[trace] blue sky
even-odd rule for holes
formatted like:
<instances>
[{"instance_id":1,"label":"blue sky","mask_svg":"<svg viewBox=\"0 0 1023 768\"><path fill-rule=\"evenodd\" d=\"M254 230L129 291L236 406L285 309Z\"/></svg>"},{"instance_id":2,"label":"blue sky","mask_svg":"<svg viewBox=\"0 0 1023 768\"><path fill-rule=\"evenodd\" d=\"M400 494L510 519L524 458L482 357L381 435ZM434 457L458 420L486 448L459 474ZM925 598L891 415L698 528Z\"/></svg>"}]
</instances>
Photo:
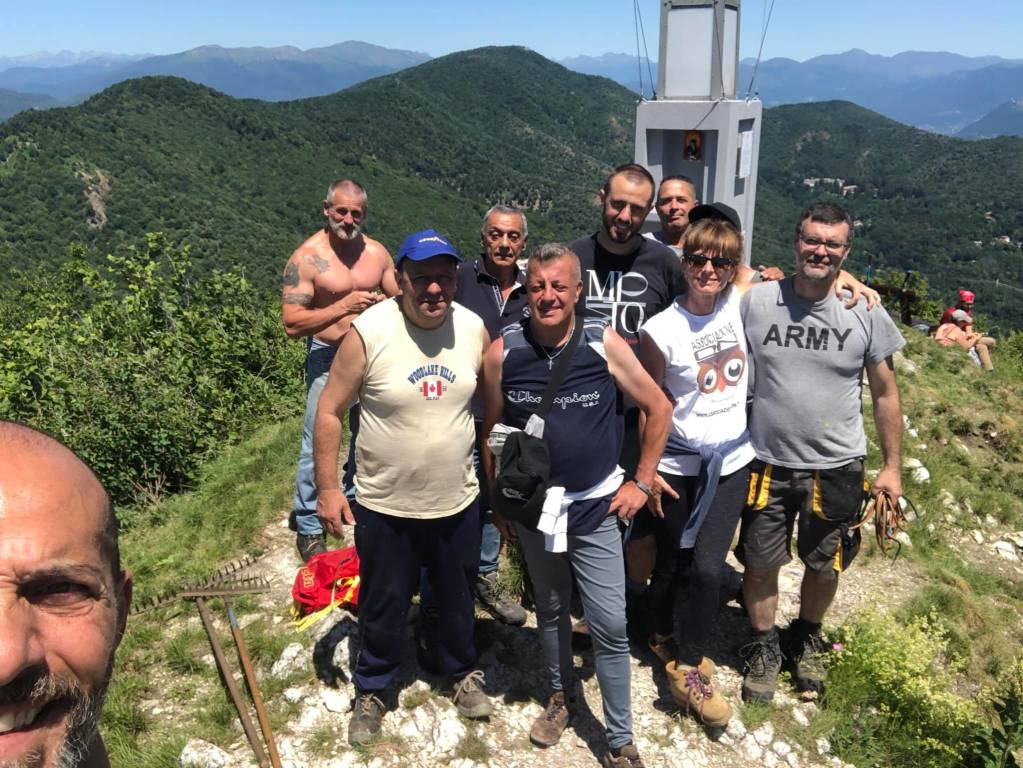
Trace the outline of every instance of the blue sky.
<instances>
[{"instance_id":1,"label":"blue sky","mask_svg":"<svg viewBox=\"0 0 1023 768\"><path fill-rule=\"evenodd\" d=\"M551 58L611 51L635 52L632 0L436 0L429 2L398 0L372 2L280 0L131 0L49 0L44 3L21 0L2 0L4 23L0 27L0 56L20 55L42 50L92 50L123 53L171 53L211 42L230 47L292 45L307 49L352 39L437 55L483 45L508 44L526 45ZM786 56L800 60L824 53L836 53L856 47L887 55L906 50L946 50L968 55L992 54L1023 59L1023 0L796 0L776 0L763 56ZM755 56L768 0L743 0L742 56ZM656 57L660 0L640 0L651 54Z\"/></svg>"}]
</instances>

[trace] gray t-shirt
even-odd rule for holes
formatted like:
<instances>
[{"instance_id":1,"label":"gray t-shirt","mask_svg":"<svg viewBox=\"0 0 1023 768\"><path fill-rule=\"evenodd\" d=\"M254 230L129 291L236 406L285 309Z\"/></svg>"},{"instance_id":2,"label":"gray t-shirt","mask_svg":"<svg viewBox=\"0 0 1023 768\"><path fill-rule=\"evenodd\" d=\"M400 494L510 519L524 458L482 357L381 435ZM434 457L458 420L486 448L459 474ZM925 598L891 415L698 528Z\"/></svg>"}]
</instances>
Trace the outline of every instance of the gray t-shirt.
<instances>
[{"instance_id":1,"label":"gray t-shirt","mask_svg":"<svg viewBox=\"0 0 1023 768\"><path fill-rule=\"evenodd\" d=\"M864 365L881 361L905 345L905 341L886 311L879 306L868 312L863 299L850 310L832 294L817 303L800 298L794 291L792 277L754 287L742 298L741 311L750 354L754 360L750 434L758 458L771 464L800 469L821 469L837 467L867 455L862 413L862 381Z\"/></svg>"}]
</instances>

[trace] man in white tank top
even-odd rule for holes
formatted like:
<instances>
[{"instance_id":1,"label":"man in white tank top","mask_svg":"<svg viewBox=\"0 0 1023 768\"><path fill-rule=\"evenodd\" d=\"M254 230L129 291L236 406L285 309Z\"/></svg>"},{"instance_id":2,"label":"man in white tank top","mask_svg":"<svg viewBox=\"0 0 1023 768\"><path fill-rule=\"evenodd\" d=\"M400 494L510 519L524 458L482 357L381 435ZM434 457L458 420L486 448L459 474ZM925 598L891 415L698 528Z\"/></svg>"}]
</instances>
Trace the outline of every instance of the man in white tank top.
<instances>
[{"instance_id":1,"label":"man in white tank top","mask_svg":"<svg viewBox=\"0 0 1023 768\"><path fill-rule=\"evenodd\" d=\"M477 654L473 639L475 582L480 548L478 485L471 458L475 432L470 404L489 337L478 315L454 302L458 257L451 243L433 229L409 235L396 256L401 296L379 302L355 319L337 354L318 406L314 432L315 473L318 492L317 513L326 531L340 539L343 525L355 525L355 542L360 561L359 623L362 646L352 679L358 693L347 733L352 744L365 744L379 733L386 707L382 696L401 664L407 613L423 567L427 571L438 611L438 621L429 623L427 645L436 652L419 662L433 672L455 680L454 702L461 715L476 718L489 716L492 704L482 690L483 674L475 668ZM356 444L355 504L350 506L339 485L337 468L342 416L356 396L361 404L361 422Z\"/></svg>"}]
</instances>

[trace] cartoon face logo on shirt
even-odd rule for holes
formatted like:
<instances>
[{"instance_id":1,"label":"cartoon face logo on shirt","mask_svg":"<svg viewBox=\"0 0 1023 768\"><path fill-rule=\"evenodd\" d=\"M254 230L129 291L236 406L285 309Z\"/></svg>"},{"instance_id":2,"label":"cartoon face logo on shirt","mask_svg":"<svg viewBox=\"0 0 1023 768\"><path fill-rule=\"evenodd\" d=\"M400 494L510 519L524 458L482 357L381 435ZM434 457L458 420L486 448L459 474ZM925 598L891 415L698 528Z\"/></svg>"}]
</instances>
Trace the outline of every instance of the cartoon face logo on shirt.
<instances>
[{"instance_id":1,"label":"cartoon face logo on shirt","mask_svg":"<svg viewBox=\"0 0 1023 768\"><path fill-rule=\"evenodd\" d=\"M746 366L746 355L739 346L735 345L720 349L713 348L705 350L705 354L700 355L697 381L701 394L710 394L714 392L721 392L730 386L735 387L741 378Z\"/></svg>"}]
</instances>

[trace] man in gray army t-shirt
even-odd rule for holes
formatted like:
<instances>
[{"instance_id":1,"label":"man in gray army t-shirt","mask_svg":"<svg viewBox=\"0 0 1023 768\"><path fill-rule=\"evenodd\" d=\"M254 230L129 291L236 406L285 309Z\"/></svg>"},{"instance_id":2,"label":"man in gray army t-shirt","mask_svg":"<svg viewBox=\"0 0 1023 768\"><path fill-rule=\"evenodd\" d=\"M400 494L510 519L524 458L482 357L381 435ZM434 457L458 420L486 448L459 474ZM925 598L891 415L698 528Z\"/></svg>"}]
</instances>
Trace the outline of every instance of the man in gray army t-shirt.
<instances>
[{"instance_id":1,"label":"man in gray army t-shirt","mask_svg":"<svg viewBox=\"0 0 1023 768\"><path fill-rule=\"evenodd\" d=\"M798 690L820 692L824 686L820 624L837 590L838 577L858 551L859 530L850 531L864 499L863 466L866 450L861 397L863 370L867 372L875 422L885 462L869 493L887 492L896 503L901 494L900 455L902 428L901 408L891 356L906 343L886 312L881 307L868 312L862 299L851 311L834 295L833 283L849 251L853 232L848 214L836 204L816 203L802 213L795 234L796 273L790 278L749 291L742 299L742 314L755 373L750 431L757 458L751 466L751 485L736 554L745 567L743 594L752 625L752 641L742 650L746 662L742 692L744 700L765 701L772 699L781 662L781 641L774 625L778 599L778 571L790 558L790 540L795 527L798 554L806 567L802 583L799 616L784 633L785 652Z\"/></svg>"}]
</instances>

